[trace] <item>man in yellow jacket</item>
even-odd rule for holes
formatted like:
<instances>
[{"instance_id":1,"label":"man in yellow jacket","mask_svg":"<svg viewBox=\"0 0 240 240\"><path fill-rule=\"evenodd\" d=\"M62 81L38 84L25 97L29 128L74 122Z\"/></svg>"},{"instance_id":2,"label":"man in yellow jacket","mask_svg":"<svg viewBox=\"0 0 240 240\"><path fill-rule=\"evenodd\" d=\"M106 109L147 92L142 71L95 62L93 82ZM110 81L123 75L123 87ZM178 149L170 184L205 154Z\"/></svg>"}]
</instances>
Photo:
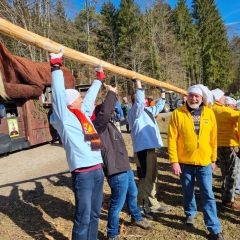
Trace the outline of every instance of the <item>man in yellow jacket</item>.
<instances>
[{"instance_id":1,"label":"man in yellow jacket","mask_svg":"<svg viewBox=\"0 0 240 240\"><path fill-rule=\"evenodd\" d=\"M199 187L205 224L210 233L209 238L217 240L225 240L221 232L221 225L217 216L216 203L212 189L212 172L215 168L215 164L217 156L217 127L215 117L213 111L208 107L203 104L203 95L206 95L201 88L205 86L199 84L193 86L188 89L188 94L186 103L181 107L174 110L170 120L168 132L168 150L173 174L180 177L182 187L184 202L184 210L186 217L186 224L189 226L195 227L195 223L194 218L197 211L197 207L195 199L194 186L196 177ZM207 89L210 95L210 91Z\"/></svg>"},{"instance_id":2,"label":"man in yellow jacket","mask_svg":"<svg viewBox=\"0 0 240 240\"><path fill-rule=\"evenodd\" d=\"M239 150L238 146L238 142L236 134L236 124L238 121L239 116L239 112L231 108L223 105L229 103L229 101L225 102L226 98L223 93L220 89L211 90L215 101L213 108L214 113L216 118L218 131L217 138L217 154L218 160L222 175L222 179L223 181L221 190L222 194L222 205L226 207L230 208L234 210L240 210L240 206L234 200L240 200L239 196L235 195L235 191L237 180L237 176L239 165L239 160L237 155Z\"/></svg>"}]
</instances>

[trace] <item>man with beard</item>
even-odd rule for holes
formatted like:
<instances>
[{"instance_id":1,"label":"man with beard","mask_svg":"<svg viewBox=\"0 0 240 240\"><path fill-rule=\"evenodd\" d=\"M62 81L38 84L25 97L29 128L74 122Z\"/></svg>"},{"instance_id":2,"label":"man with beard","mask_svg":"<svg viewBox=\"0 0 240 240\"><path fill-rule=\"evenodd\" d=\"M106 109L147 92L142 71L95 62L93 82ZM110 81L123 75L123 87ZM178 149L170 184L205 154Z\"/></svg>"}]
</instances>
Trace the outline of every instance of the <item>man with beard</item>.
<instances>
[{"instance_id":1,"label":"man with beard","mask_svg":"<svg viewBox=\"0 0 240 240\"><path fill-rule=\"evenodd\" d=\"M199 187L205 224L210 233L209 235L209 239L220 240L224 240L221 230L221 225L217 216L216 202L214 196L212 188L212 172L215 168L217 155L217 129L216 120L213 112L207 105L206 99L202 98L211 93L207 88L202 85L194 85L188 89L187 102L181 107L176 109L173 113L170 120L168 134L168 148L171 167L173 174L180 177L182 187L184 202L184 210L186 217L186 222L187 226L195 227L195 223L194 219L197 209L194 190L195 180L196 177Z\"/></svg>"}]
</instances>

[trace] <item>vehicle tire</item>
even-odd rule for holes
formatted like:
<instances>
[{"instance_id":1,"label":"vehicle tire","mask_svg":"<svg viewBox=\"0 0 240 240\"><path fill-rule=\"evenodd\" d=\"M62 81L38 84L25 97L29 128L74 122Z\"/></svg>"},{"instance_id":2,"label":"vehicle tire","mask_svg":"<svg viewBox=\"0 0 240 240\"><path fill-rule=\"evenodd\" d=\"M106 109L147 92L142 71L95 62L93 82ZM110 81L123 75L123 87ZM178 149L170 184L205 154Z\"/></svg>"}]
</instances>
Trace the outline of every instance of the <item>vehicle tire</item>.
<instances>
[{"instance_id":1,"label":"vehicle tire","mask_svg":"<svg viewBox=\"0 0 240 240\"><path fill-rule=\"evenodd\" d=\"M162 111L162 112L166 113L170 111L170 105L167 103L165 103L164 107Z\"/></svg>"}]
</instances>

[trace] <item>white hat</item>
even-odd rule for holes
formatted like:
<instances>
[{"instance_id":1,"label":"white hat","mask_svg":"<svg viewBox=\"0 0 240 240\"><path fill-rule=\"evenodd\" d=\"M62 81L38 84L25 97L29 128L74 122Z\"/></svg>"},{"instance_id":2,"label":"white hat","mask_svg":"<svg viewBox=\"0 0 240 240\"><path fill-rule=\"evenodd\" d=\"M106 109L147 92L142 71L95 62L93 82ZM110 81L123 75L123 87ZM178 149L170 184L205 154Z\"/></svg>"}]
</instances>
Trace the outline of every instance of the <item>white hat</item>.
<instances>
[{"instance_id":1,"label":"white hat","mask_svg":"<svg viewBox=\"0 0 240 240\"><path fill-rule=\"evenodd\" d=\"M236 104L236 100L228 96L226 96L225 101L225 105L230 104Z\"/></svg>"},{"instance_id":2,"label":"white hat","mask_svg":"<svg viewBox=\"0 0 240 240\"><path fill-rule=\"evenodd\" d=\"M200 95L203 97L203 103L207 106L211 107L213 104L213 97L211 91L208 89L209 88L201 84L196 84L198 85L194 85L190 87L187 91L187 93L191 93L190 92L199 94Z\"/></svg>"},{"instance_id":3,"label":"white hat","mask_svg":"<svg viewBox=\"0 0 240 240\"><path fill-rule=\"evenodd\" d=\"M77 90L73 89L67 89L65 90L66 96L66 104L67 106L71 104L77 99L80 94Z\"/></svg>"},{"instance_id":4,"label":"white hat","mask_svg":"<svg viewBox=\"0 0 240 240\"><path fill-rule=\"evenodd\" d=\"M236 103L236 110L240 110L240 100L237 100Z\"/></svg>"},{"instance_id":5,"label":"white hat","mask_svg":"<svg viewBox=\"0 0 240 240\"><path fill-rule=\"evenodd\" d=\"M201 95L199 96L203 96L202 90L196 85L192 85L194 86L189 87L187 91L188 95L190 93L195 93Z\"/></svg>"},{"instance_id":6,"label":"white hat","mask_svg":"<svg viewBox=\"0 0 240 240\"><path fill-rule=\"evenodd\" d=\"M218 88L215 89L211 91L213 95L215 101L219 101L220 98L224 96L224 92Z\"/></svg>"}]
</instances>

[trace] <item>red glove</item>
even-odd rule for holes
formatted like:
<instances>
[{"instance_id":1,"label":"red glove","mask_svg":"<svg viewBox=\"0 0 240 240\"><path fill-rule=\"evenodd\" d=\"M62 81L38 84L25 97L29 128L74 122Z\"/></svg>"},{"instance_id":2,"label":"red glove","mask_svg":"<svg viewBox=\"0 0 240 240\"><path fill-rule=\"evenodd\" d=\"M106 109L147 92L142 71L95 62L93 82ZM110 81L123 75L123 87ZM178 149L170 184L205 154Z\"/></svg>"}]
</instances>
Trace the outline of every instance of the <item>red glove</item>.
<instances>
[{"instance_id":1,"label":"red glove","mask_svg":"<svg viewBox=\"0 0 240 240\"><path fill-rule=\"evenodd\" d=\"M102 67L102 63L101 62L97 68L95 68L96 74L96 79L100 80L104 80L106 77L103 71Z\"/></svg>"},{"instance_id":2,"label":"red glove","mask_svg":"<svg viewBox=\"0 0 240 240\"><path fill-rule=\"evenodd\" d=\"M60 52L58 54L52 53L48 54L50 55L50 65L52 66L57 65L62 66L62 58L64 51L64 49L60 49Z\"/></svg>"}]
</instances>

